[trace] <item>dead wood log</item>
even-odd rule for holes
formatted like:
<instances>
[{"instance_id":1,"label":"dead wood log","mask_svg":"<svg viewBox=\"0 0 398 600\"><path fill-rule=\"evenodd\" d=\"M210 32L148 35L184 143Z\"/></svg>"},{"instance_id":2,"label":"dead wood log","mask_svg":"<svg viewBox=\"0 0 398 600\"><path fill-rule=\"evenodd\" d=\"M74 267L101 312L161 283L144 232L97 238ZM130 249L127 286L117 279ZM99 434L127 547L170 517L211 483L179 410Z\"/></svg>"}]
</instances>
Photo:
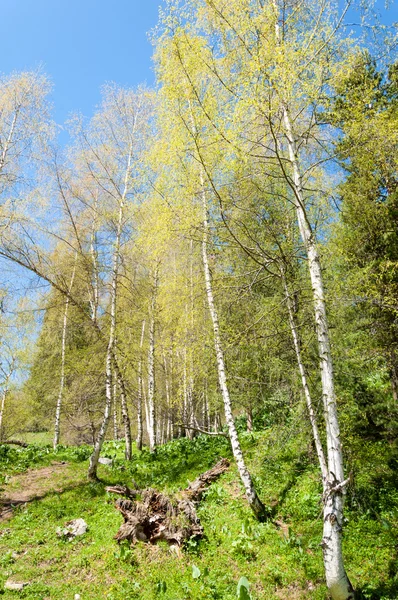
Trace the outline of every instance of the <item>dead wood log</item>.
<instances>
[{"instance_id":1,"label":"dead wood log","mask_svg":"<svg viewBox=\"0 0 398 600\"><path fill-rule=\"evenodd\" d=\"M166 541L171 545L181 546L184 541L192 537L202 537L203 530L196 512L195 503L199 501L204 491L223 473L228 469L230 462L226 459L221 459L214 467L202 474L184 490L180 491L173 498L152 489L139 490L117 485L106 488L108 492L115 493L125 497L116 499L115 507L123 514L124 521L115 537L119 543L124 540L128 540L133 544L139 541L155 544L160 540Z\"/></svg>"},{"instance_id":2,"label":"dead wood log","mask_svg":"<svg viewBox=\"0 0 398 600\"><path fill-rule=\"evenodd\" d=\"M223 473L228 469L230 463L227 459L223 458L213 467L201 475L195 480L183 491L191 500L195 501L199 501L204 491L206 491L211 484Z\"/></svg>"},{"instance_id":3,"label":"dead wood log","mask_svg":"<svg viewBox=\"0 0 398 600\"><path fill-rule=\"evenodd\" d=\"M1 440L0 445L15 445L26 448L28 445L27 443L19 440L15 440L11 439L12 440L2 441Z\"/></svg>"}]
</instances>

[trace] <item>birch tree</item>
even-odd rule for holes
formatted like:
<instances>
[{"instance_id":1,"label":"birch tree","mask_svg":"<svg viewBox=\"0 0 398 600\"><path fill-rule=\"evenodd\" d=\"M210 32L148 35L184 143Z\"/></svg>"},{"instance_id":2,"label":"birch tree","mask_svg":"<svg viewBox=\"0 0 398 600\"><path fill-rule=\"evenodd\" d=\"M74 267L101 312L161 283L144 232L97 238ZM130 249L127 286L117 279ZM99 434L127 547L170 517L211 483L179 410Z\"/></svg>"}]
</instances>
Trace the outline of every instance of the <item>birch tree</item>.
<instances>
[{"instance_id":1,"label":"birch tree","mask_svg":"<svg viewBox=\"0 0 398 600\"><path fill-rule=\"evenodd\" d=\"M143 350L146 322L147 321L143 320L142 325L140 340L138 363L138 370L137 393L137 433L136 444L138 450L142 450L143 440L143 420L142 416L143 390L142 363L143 363Z\"/></svg>"},{"instance_id":2,"label":"birch tree","mask_svg":"<svg viewBox=\"0 0 398 600\"><path fill-rule=\"evenodd\" d=\"M176 57L185 80L202 113L202 117L228 156L239 155L242 160L251 161L267 173L276 166L281 179L286 182L289 200L294 206L299 230L307 260L313 295L315 325L317 334L327 445L327 476L324 480L324 530L322 543L327 584L334 600L347 600L353 597L353 591L344 568L342 551L343 503L347 482L344 478L342 453L324 289L320 255L314 223L313 205L321 206L326 194L326 185L315 184L323 164L329 157L326 147L328 134L318 117L331 80L344 65L343 53L349 56L349 44L339 39L338 30L344 14L336 18L331 14L331 6L327 1L316 6L310 2L298 4L270 2L260 3L249 0L225 4L216 0L191 3L186 10L193 10L189 19L185 13L180 20L177 7L169 12L169 20L165 19L166 33L173 41L169 47ZM208 87L212 86L215 108L208 103L202 87L206 78ZM197 76L199 68L206 73L198 85Z\"/></svg>"},{"instance_id":3,"label":"birch tree","mask_svg":"<svg viewBox=\"0 0 398 600\"><path fill-rule=\"evenodd\" d=\"M51 123L46 98L50 90L50 85L48 79L38 72L23 72L13 74L7 77L1 77L0 83L0 194L4 194L10 187L20 184L26 177L23 169L34 156L38 157L39 150L45 146L51 134Z\"/></svg>"},{"instance_id":4,"label":"birch tree","mask_svg":"<svg viewBox=\"0 0 398 600\"><path fill-rule=\"evenodd\" d=\"M85 168L104 193L106 201L113 213L113 246L111 252L111 263L109 305L109 317L110 323L106 359L106 400L103 420L90 462L89 477L96 478L96 469L100 452L106 433L111 413L112 391L112 368L114 359L117 313L117 302L120 273L121 250L127 225L126 218L126 203L134 198L134 189L138 188L137 179L137 170L144 141L145 129L148 125L148 102L146 102L145 93L136 93L111 86L106 89L102 110L94 117L91 128L88 132L79 127L78 132ZM123 391L122 397L126 445L126 457L131 459L131 436L127 405ZM121 374L117 373L120 384Z\"/></svg>"},{"instance_id":5,"label":"birch tree","mask_svg":"<svg viewBox=\"0 0 398 600\"><path fill-rule=\"evenodd\" d=\"M57 401L55 416L54 436L53 443L53 448L56 449L59 443L60 433L60 427L62 403L64 390L65 378L65 365L66 345L66 341L68 321L68 316L70 300L70 294L72 293L76 270L77 254L76 252L68 292L65 301L65 306L63 318L62 336L61 345L61 368L59 390Z\"/></svg>"},{"instance_id":6,"label":"birch tree","mask_svg":"<svg viewBox=\"0 0 398 600\"><path fill-rule=\"evenodd\" d=\"M148 434L150 451L154 452L157 441L157 426L155 400L155 330L156 308L156 300L158 287L159 267L156 265L153 275L153 284L150 303L149 316L149 337L148 360L148 373L147 377L148 385L146 416Z\"/></svg>"},{"instance_id":7,"label":"birch tree","mask_svg":"<svg viewBox=\"0 0 398 600\"><path fill-rule=\"evenodd\" d=\"M224 410L233 452L249 504L255 515L259 519L265 518L265 508L258 496L250 474L246 466L238 437L233 415L232 408L227 381L224 354L221 340L218 315L214 300L211 273L209 266L207 249L209 234L208 209L206 198L206 193L203 188L201 192L203 211L203 236L202 247L203 265L206 291L210 313L213 324L214 340L218 371L219 383L221 389L224 405ZM204 185L203 178L200 185Z\"/></svg>"},{"instance_id":8,"label":"birch tree","mask_svg":"<svg viewBox=\"0 0 398 600\"><path fill-rule=\"evenodd\" d=\"M5 408L7 396L9 392L9 388L10 380L15 370L15 357L12 357L11 362L7 366L2 364L0 368L2 376L1 387L0 412L0 444L3 439L3 425Z\"/></svg>"},{"instance_id":9,"label":"birch tree","mask_svg":"<svg viewBox=\"0 0 398 600\"><path fill-rule=\"evenodd\" d=\"M20 411L15 410L15 398L13 398L18 379L25 374L28 366L32 349L31 339L35 329L34 322L30 311L31 303L25 298L16 299L4 289L1 295L0 330L0 441L6 441L15 433L21 431L22 425Z\"/></svg>"},{"instance_id":10,"label":"birch tree","mask_svg":"<svg viewBox=\"0 0 398 600\"><path fill-rule=\"evenodd\" d=\"M235 425L227 379L223 345L221 337L218 311L215 302L211 272L208 255L208 247L211 243L209 217L211 208L208 197L209 178L203 165L202 154L207 151L214 164L217 160L216 148L218 140L211 137L208 125L201 112L204 105L209 112L213 109L212 97L213 89L206 90L206 77L200 67L191 62L192 71L189 75L186 69L181 68L179 49L166 41L159 54L159 73L163 85L162 98L166 106L162 109L172 113L171 122L165 121L166 131L162 134L172 140L177 152L177 161L183 161L185 171L184 177L190 178L191 182L185 189L185 205L190 201L189 195L192 194L192 226L201 232L202 264L208 309L211 318L219 386L223 400L225 416L234 455L249 504L257 519L263 519L266 515L266 510L256 492L252 478L245 463ZM197 85L197 89L190 80L190 75ZM200 51L200 41L196 49ZM174 59L170 61L170 53Z\"/></svg>"}]
</instances>

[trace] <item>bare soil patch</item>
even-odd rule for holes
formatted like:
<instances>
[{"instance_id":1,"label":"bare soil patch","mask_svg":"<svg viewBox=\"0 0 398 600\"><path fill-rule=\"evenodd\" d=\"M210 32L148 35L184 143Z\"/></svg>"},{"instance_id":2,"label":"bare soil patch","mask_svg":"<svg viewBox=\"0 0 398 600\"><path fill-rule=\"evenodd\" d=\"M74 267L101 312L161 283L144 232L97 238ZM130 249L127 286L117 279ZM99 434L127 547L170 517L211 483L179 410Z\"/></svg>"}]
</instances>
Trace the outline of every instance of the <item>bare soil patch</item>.
<instances>
[{"instance_id":1,"label":"bare soil patch","mask_svg":"<svg viewBox=\"0 0 398 600\"><path fill-rule=\"evenodd\" d=\"M62 492L66 485L70 484L76 480L76 474L73 475L68 464L64 462L52 463L51 465L37 469L31 469L24 473L12 476L0 494L0 522L11 518L15 507L25 504L34 500L41 499L49 493Z\"/></svg>"}]
</instances>

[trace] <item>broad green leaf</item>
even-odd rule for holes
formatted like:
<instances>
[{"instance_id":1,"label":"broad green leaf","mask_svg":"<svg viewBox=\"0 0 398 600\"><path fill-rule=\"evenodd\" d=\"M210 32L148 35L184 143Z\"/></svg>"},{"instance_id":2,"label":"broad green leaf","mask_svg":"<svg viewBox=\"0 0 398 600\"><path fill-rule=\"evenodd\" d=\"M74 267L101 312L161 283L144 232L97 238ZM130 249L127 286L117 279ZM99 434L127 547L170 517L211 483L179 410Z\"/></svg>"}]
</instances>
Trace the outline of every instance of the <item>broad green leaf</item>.
<instances>
[{"instance_id":1,"label":"broad green leaf","mask_svg":"<svg viewBox=\"0 0 398 600\"><path fill-rule=\"evenodd\" d=\"M192 576L194 579L198 579L200 577L201 573L200 569L195 565L193 565L192 568Z\"/></svg>"},{"instance_id":2,"label":"broad green leaf","mask_svg":"<svg viewBox=\"0 0 398 600\"><path fill-rule=\"evenodd\" d=\"M250 586L249 582L246 577L242 576L240 579L237 586L237 595L239 599L240 600L251 600L251 597L249 591L249 586Z\"/></svg>"}]
</instances>

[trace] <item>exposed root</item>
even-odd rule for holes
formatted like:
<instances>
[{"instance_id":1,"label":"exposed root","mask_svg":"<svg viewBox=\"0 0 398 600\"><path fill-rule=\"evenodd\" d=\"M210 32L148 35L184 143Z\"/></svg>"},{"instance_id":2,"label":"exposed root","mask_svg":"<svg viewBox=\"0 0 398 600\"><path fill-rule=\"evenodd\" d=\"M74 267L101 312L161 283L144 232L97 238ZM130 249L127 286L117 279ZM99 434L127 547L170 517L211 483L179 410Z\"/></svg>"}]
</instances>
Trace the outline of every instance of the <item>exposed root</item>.
<instances>
[{"instance_id":1,"label":"exposed root","mask_svg":"<svg viewBox=\"0 0 398 600\"><path fill-rule=\"evenodd\" d=\"M214 467L201 475L184 490L180 491L173 499L153 489L140 490L129 488L125 486L112 486L107 488L108 492L116 493L125 497L117 500L115 506L123 515L124 521L115 537L119 543L126 539L134 543L141 541L155 544L161 539L172 545L181 546L184 541L192 537L202 537L203 530L196 512L195 503L199 501L204 491L208 489L209 485L228 469L230 462L226 459L221 459Z\"/></svg>"}]
</instances>

